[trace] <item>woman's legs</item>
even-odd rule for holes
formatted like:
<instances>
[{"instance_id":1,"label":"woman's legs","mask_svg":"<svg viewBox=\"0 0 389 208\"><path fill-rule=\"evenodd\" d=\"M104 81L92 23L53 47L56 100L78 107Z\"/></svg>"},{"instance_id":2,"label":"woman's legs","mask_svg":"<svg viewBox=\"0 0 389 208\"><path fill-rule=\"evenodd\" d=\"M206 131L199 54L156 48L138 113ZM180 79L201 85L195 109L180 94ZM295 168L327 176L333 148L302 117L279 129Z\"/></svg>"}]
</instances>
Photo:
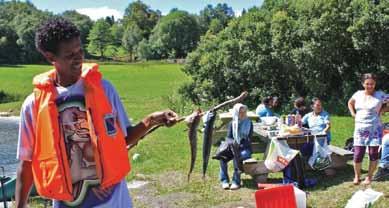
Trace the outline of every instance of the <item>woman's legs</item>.
<instances>
[{"instance_id":1,"label":"woman's legs","mask_svg":"<svg viewBox=\"0 0 389 208\"><path fill-rule=\"evenodd\" d=\"M359 184L359 182L361 174L361 166L366 148L365 146L354 146L354 174L355 174L353 182L355 185Z\"/></svg>"},{"instance_id":2,"label":"woman's legs","mask_svg":"<svg viewBox=\"0 0 389 208\"><path fill-rule=\"evenodd\" d=\"M368 175L365 179L364 184L368 185L369 184L371 183L373 176L374 173L376 169L378 163L379 153L379 146L369 146L369 161L370 159L369 166Z\"/></svg>"}]
</instances>

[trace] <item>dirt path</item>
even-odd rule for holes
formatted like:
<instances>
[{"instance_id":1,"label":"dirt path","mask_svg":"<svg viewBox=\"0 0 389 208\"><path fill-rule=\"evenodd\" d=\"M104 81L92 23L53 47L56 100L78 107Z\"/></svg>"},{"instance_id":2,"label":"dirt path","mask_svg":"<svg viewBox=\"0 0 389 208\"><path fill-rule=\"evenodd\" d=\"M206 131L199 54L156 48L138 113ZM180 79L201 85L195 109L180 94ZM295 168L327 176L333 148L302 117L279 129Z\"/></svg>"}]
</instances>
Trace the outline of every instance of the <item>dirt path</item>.
<instances>
[{"instance_id":1,"label":"dirt path","mask_svg":"<svg viewBox=\"0 0 389 208\"><path fill-rule=\"evenodd\" d=\"M129 185L138 183L139 184L145 184L138 187L130 187L130 191L135 207L147 208L151 207L166 208L203 207L230 208L255 208L254 198L253 194L255 190L244 186L240 189L235 191L226 190L222 190L217 182L211 181L205 186L203 191L200 183L188 184L186 175L173 171L156 175L146 176L142 175L129 183ZM197 180L196 176L193 180Z\"/></svg>"}]
</instances>

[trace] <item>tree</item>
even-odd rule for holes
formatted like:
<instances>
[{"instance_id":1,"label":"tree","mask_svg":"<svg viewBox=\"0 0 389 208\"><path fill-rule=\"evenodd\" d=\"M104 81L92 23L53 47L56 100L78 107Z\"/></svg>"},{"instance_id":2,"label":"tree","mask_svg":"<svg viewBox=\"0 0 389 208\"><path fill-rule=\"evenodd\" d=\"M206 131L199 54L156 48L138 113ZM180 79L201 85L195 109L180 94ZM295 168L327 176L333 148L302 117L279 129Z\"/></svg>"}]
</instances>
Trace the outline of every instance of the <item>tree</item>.
<instances>
[{"instance_id":1,"label":"tree","mask_svg":"<svg viewBox=\"0 0 389 208\"><path fill-rule=\"evenodd\" d=\"M110 28L113 39L112 40L112 44L113 46L118 47L122 46L122 40L124 33L124 29L123 25L117 22L112 25L111 28Z\"/></svg>"},{"instance_id":2,"label":"tree","mask_svg":"<svg viewBox=\"0 0 389 208\"><path fill-rule=\"evenodd\" d=\"M211 5L207 5L204 9L200 11L199 19L199 23L201 30L201 34L203 34L208 30L210 26L212 21L215 19L217 19L218 24L222 26L223 28L227 26L228 22L233 19L235 15L233 9L230 7L225 3L221 4L221 2L214 7Z\"/></svg>"},{"instance_id":3,"label":"tree","mask_svg":"<svg viewBox=\"0 0 389 208\"><path fill-rule=\"evenodd\" d=\"M222 23L219 19L213 19L210 24L209 27L208 32L213 34L217 34L219 32L224 29L224 27Z\"/></svg>"},{"instance_id":4,"label":"tree","mask_svg":"<svg viewBox=\"0 0 389 208\"><path fill-rule=\"evenodd\" d=\"M153 49L153 46L145 39L144 39L138 44L137 49L137 55L139 59L146 60L156 59L157 57Z\"/></svg>"},{"instance_id":5,"label":"tree","mask_svg":"<svg viewBox=\"0 0 389 208\"><path fill-rule=\"evenodd\" d=\"M180 92L195 102L206 101L212 102L225 100L226 96L237 95L244 90L249 90L251 95L246 101L252 107L258 104L259 98L277 93L285 103L291 103L292 99L298 96L319 97L324 101L326 109L332 113L344 113L348 110L346 104L353 92L360 88L360 75L369 71L378 74L381 80L389 80L389 39L389 15L387 11L389 7L389 1L382 1L378 4L371 1L357 0L298 0L294 1L280 0L265 0L261 8L250 8L246 14L230 22L226 28L217 34L207 33L201 40L197 49L188 55L183 71L192 77L192 82L185 85L181 88ZM378 89L388 89L389 82L379 82Z\"/></svg>"},{"instance_id":6,"label":"tree","mask_svg":"<svg viewBox=\"0 0 389 208\"><path fill-rule=\"evenodd\" d=\"M81 14L74 10L71 10L63 12L61 16L69 20L77 26L77 27L80 31L80 36L81 40L84 45L88 45L88 40L87 38L91 29L93 25L93 22L88 16Z\"/></svg>"},{"instance_id":7,"label":"tree","mask_svg":"<svg viewBox=\"0 0 389 208\"><path fill-rule=\"evenodd\" d=\"M1 26L0 24L0 63L7 64L13 63L17 63L18 60L20 55L20 49L16 42L17 42L18 38L18 36L16 32L10 27L6 25L2 24Z\"/></svg>"},{"instance_id":8,"label":"tree","mask_svg":"<svg viewBox=\"0 0 389 208\"><path fill-rule=\"evenodd\" d=\"M157 23L158 21L161 17L161 12L157 10L157 11L152 10L152 9L141 1L137 0L129 4L127 8L125 9L125 13L123 19L123 23L126 29L127 28L133 25L137 25L141 31L143 38L148 39L150 35L152 30Z\"/></svg>"},{"instance_id":9,"label":"tree","mask_svg":"<svg viewBox=\"0 0 389 208\"><path fill-rule=\"evenodd\" d=\"M110 25L104 20L106 19L100 19L96 21L91 30L88 39L89 43L87 49L89 53L93 54L97 54L102 58L104 58L104 52L112 42L113 37L112 36L110 29Z\"/></svg>"},{"instance_id":10,"label":"tree","mask_svg":"<svg viewBox=\"0 0 389 208\"><path fill-rule=\"evenodd\" d=\"M196 47L199 39L200 33L199 26L194 16L184 11L175 10L171 12L166 16L162 17L161 19L155 27L151 36L149 42L153 44L153 48L160 58L184 58L191 51Z\"/></svg>"},{"instance_id":11,"label":"tree","mask_svg":"<svg viewBox=\"0 0 389 208\"><path fill-rule=\"evenodd\" d=\"M133 60L133 55L136 50L139 43L143 38L141 29L135 24L133 24L128 26L123 35L122 42L123 47L128 51L130 55L130 59Z\"/></svg>"},{"instance_id":12,"label":"tree","mask_svg":"<svg viewBox=\"0 0 389 208\"><path fill-rule=\"evenodd\" d=\"M111 16L107 16L105 17L105 21L111 26L113 26L115 23L115 19L113 15Z\"/></svg>"},{"instance_id":13,"label":"tree","mask_svg":"<svg viewBox=\"0 0 389 208\"><path fill-rule=\"evenodd\" d=\"M39 54L35 48L35 33L37 26L41 24L41 22L53 16L50 12L43 12L37 9L34 5L29 2L24 2L12 1L0 4L0 22L2 22L6 25L12 28L16 33L18 37L16 41L17 47L20 49L17 54L12 54L12 56L17 57L17 60L24 63L35 63L44 61L44 58ZM11 50L8 52L14 52L17 50ZM9 43L12 45L14 43Z\"/></svg>"}]
</instances>

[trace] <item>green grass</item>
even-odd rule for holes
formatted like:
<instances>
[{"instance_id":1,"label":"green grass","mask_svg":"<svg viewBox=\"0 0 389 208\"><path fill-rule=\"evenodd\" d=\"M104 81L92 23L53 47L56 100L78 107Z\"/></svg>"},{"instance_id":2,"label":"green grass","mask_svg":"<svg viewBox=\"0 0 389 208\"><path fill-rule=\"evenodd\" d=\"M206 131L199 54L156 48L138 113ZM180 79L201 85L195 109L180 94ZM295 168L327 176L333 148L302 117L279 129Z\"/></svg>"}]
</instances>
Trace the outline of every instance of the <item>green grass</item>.
<instances>
[{"instance_id":1,"label":"green grass","mask_svg":"<svg viewBox=\"0 0 389 208\"><path fill-rule=\"evenodd\" d=\"M254 202L253 194L256 189L249 176L243 175L244 187L237 192L224 191L219 188L218 177L219 166L217 161L211 159L205 183L201 178L201 144L201 134L199 138L198 158L190 182L186 182L186 176L189 166L189 147L184 124L179 124L172 128L162 128L150 135L129 153L140 153L139 159L132 162L132 172L127 176L128 180L145 178L151 181L156 190L155 197L178 193L190 193L197 197L183 202L177 202L179 207L209 207L229 203L234 203ZM168 108L172 103L167 102L166 97L173 95L181 84L189 80L180 70L180 65L155 62L149 62L138 64L101 65L101 69L104 75L116 88L128 114L135 123L148 114L154 111ZM349 167L342 171L338 171L336 178L327 178L321 173L314 173L315 177L319 177L319 182L316 187L309 189L308 207L344 207L351 195L363 186L353 186L351 183L353 175L351 162ZM18 100L13 102L0 104L0 111L7 111L12 110L14 114L18 114L22 101L32 90L31 80L34 75L52 68L46 65L21 65L23 66L0 67L0 90L8 94L18 98ZM333 145L343 146L346 139L353 135L353 120L349 117L332 116L332 123ZM374 207L384 207L388 205L389 182L376 182L372 184L373 189L384 193L386 197L381 197ZM141 200L136 200L136 196L144 193L133 191L134 202L137 207L145 206ZM271 180L280 179L282 175L278 173L269 175ZM367 158L365 158L363 170L367 170ZM388 122L388 116L383 119ZM255 156L262 159L262 155Z\"/></svg>"}]
</instances>

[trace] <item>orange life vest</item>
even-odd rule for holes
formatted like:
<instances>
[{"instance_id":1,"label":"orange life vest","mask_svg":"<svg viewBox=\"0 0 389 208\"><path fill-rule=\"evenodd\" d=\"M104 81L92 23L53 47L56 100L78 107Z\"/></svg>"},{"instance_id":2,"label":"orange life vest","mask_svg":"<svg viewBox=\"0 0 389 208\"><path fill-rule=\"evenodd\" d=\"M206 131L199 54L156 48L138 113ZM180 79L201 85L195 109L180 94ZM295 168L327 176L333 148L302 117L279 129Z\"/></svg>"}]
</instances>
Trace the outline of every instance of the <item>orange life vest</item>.
<instances>
[{"instance_id":1,"label":"orange life vest","mask_svg":"<svg viewBox=\"0 0 389 208\"><path fill-rule=\"evenodd\" d=\"M36 76L33 81L34 86L35 102L34 114L36 122L36 127L32 161L32 167L34 182L37 190L40 195L48 198L66 201L73 201L72 188L72 183L69 164L65 146L64 136L59 125L59 114L56 103L57 91L54 82L56 74L55 70L50 71ZM109 187L119 182L127 175L131 168L126 147L125 139L117 118L113 117L113 113L111 104L106 96L101 82L102 76L98 69L98 64L84 64L81 78L84 82L85 103L90 134L94 152L94 157L96 164L96 170L100 185L104 188Z\"/></svg>"}]
</instances>

